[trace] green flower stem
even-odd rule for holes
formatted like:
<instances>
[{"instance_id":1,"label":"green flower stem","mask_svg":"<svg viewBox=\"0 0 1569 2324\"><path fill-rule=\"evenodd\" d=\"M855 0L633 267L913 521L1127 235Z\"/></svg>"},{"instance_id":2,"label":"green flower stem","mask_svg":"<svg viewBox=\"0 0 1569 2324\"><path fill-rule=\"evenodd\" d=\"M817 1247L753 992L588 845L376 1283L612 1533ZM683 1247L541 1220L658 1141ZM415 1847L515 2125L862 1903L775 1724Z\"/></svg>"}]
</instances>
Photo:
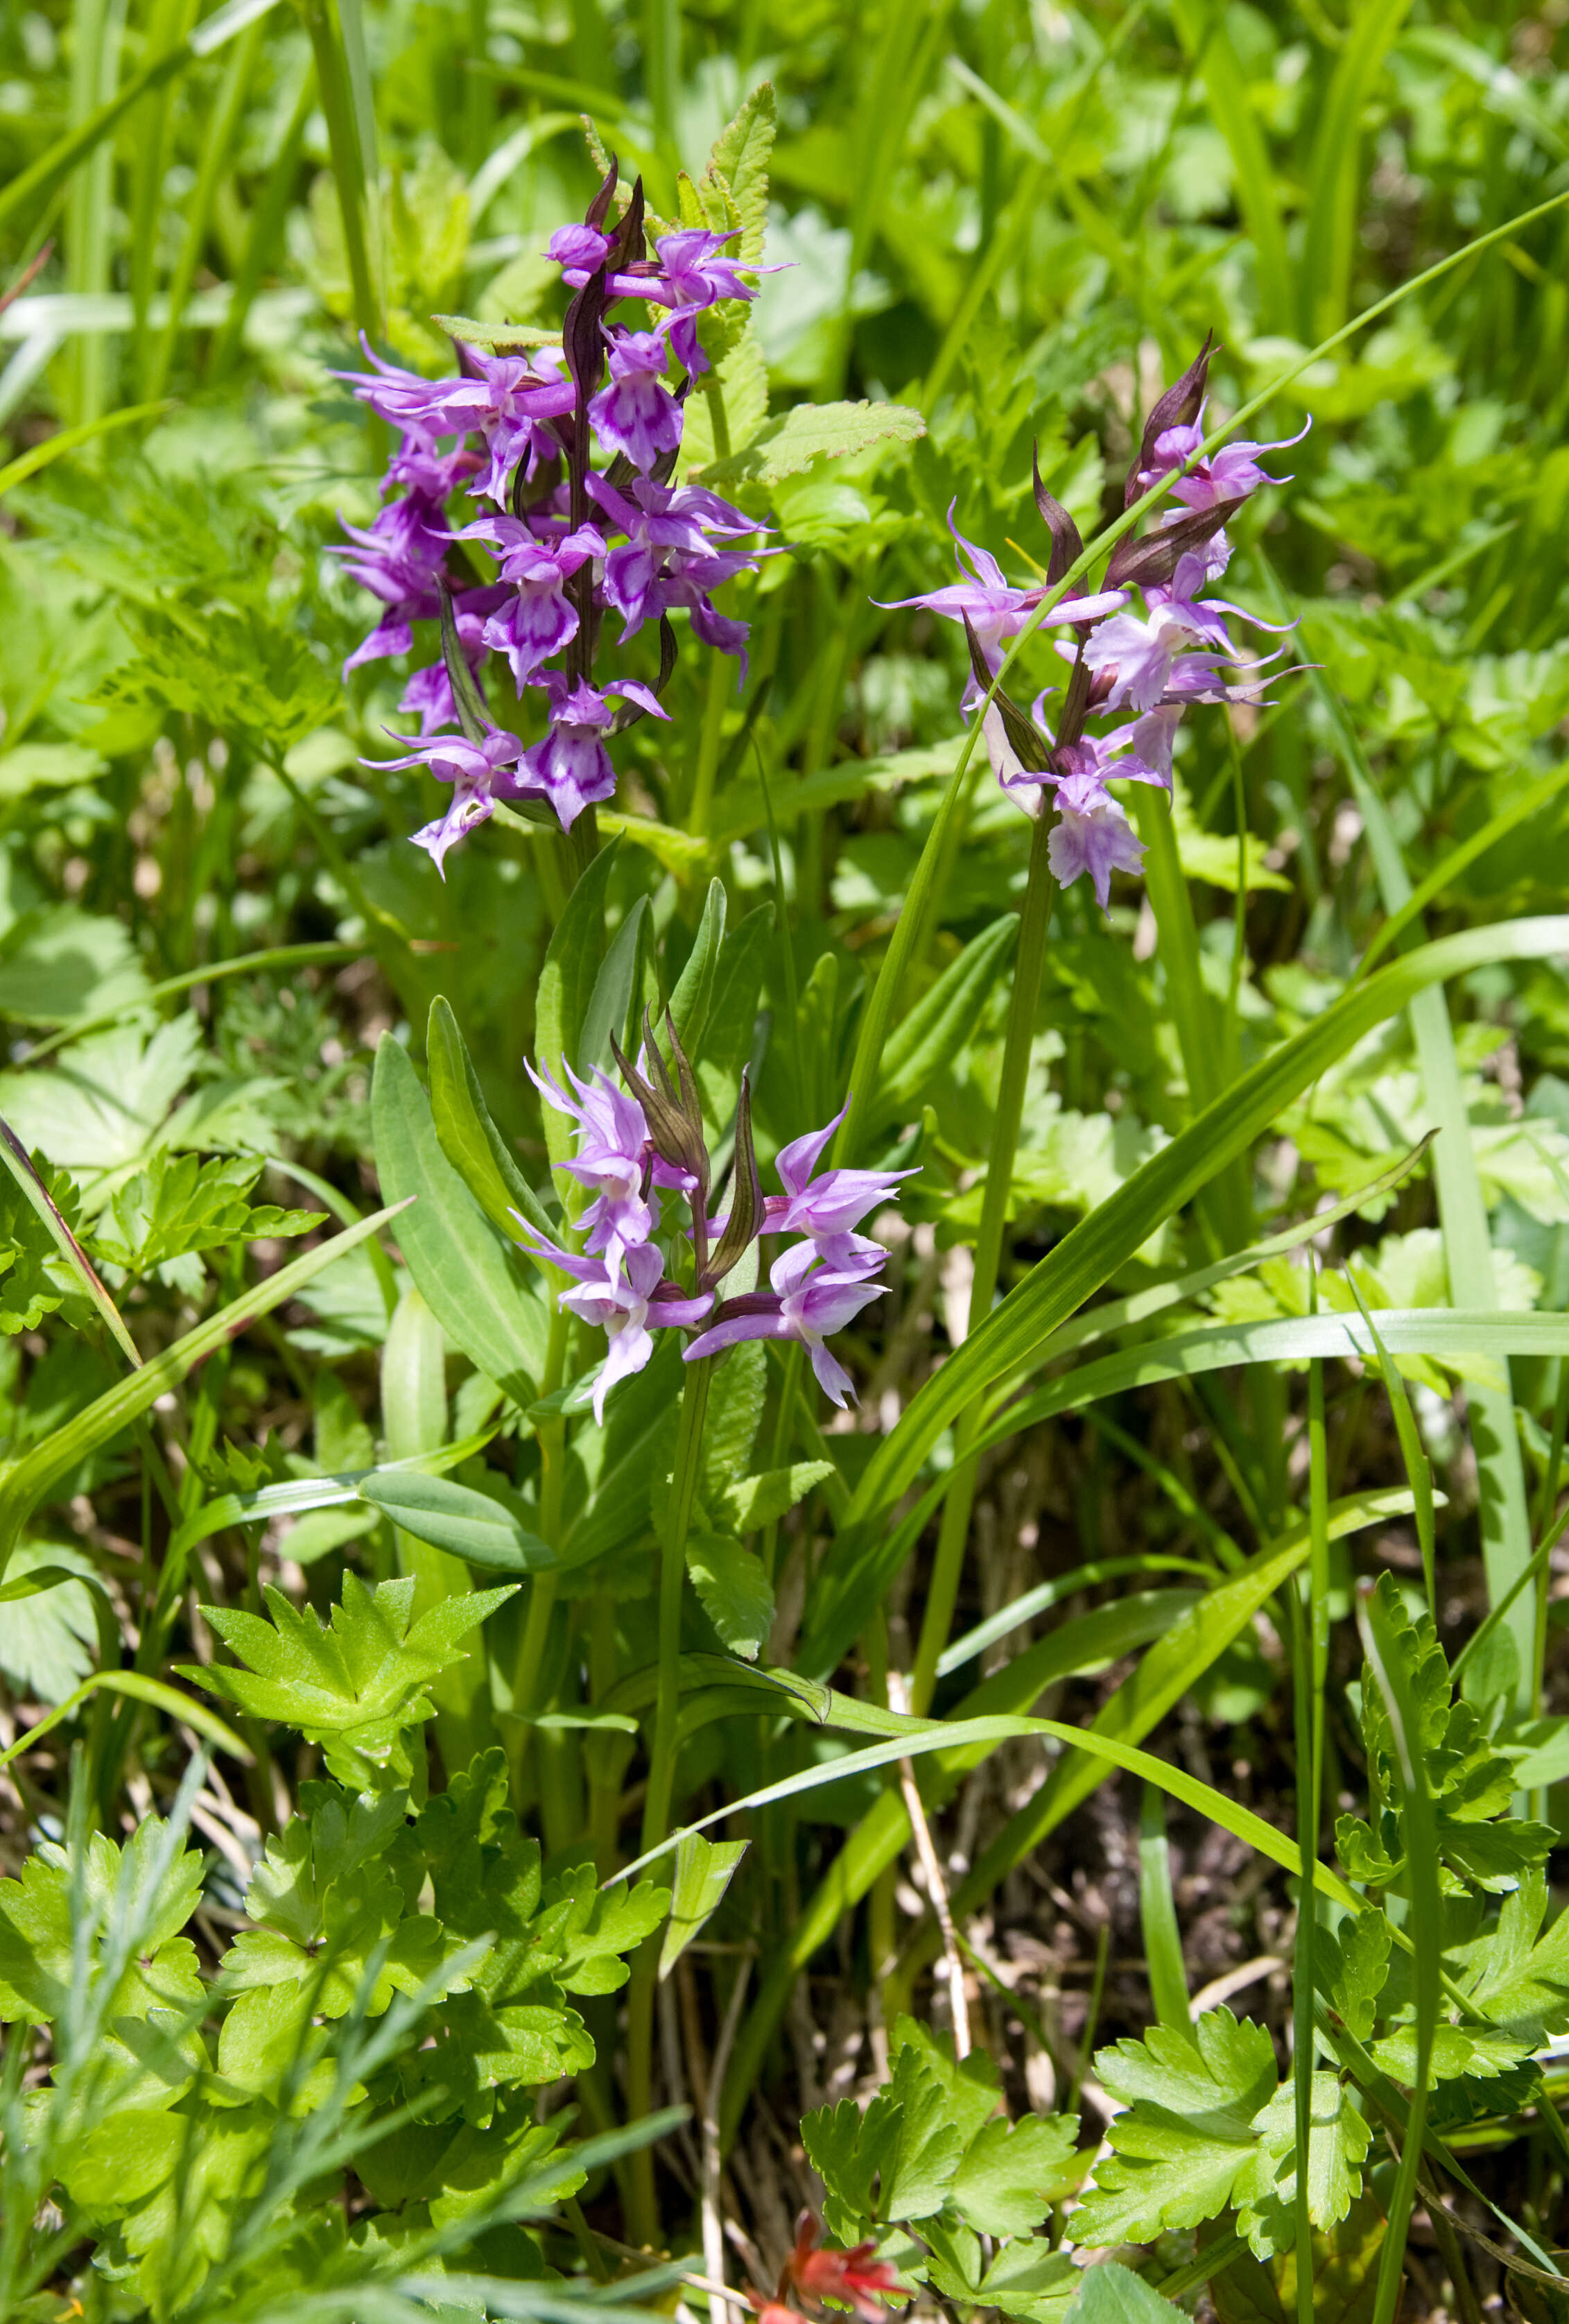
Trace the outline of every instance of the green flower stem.
<instances>
[{"instance_id":1,"label":"green flower stem","mask_svg":"<svg viewBox=\"0 0 1569 2324\"><path fill-rule=\"evenodd\" d=\"M559 1585L556 1572L547 1569L532 1577L528 1610L512 1678L511 1708L522 1719L532 1708ZM560 1416L540 1422L538 1433L541 1458L539 1526L541 1538L553 1549L560 1545L565 1446L565 1422ZM562 1383L572 1318L558 1304L552 1317L540 1394L551 1396ZM522 1778L528 1755L531 1730L526 1726L515 1727L511 1772L514 1800L520 1800Z\"/></svg>"},{"instance_id":2,"label":"green flower stem","mask_svg":"<svg viewBox=\"0 0 1569 2324\"><path fill-rule=\"evenodd\" d=\"M1002 1074L986 1170L968 1306L967 1334L988 1314L999 1275L1015 1156L1034 1034L1046 940L1056 889L1047 857L1051 818L1043 810L1033 825L1026 891L1008 1016ZM911 1710L923 1716L932 1698L938 1658L947 1642L958 1594L977 1480L977 1466L963 1458L985 1417L986 1399L978 1397L960 1414L956 1428L951 1482L946 1499L911 1687Z\"/></svg>"},{"instance_id":3,"label":"green flower stem","mask_svg":"<svg viewBox=\"0 0 1569 2324\"><path fill-rule=\"evenodd\" d=\"M641 1836L641 1852L646 1854L667 1837L674 1785L679 1692L679 1655L686 1539L695 1499L712 1359L704 1358L690 1367L682 1401L667 1521L663 1533L658 1628L657 1692ZM634 1963L628 2006L626 2097L629 2120L640 2120L652 2110L652 2042L659 1938L647 1939ZM657 2236L652 2153L645 2147L628 2159L628 2212L632 2242L651 2246Z\"/></svg>"}]
</instances>

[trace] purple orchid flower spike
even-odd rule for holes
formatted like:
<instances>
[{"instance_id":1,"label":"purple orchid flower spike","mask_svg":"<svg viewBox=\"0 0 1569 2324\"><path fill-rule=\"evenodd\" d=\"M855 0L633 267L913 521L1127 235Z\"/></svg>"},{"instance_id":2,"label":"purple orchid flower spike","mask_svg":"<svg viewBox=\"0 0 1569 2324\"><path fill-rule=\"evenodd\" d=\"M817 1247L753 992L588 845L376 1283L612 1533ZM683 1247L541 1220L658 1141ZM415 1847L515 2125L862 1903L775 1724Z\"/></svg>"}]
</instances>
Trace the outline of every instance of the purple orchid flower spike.
<instances>
[{"instance_id":1,"label":"purple orchid flower spike","mask_svg":"<svg viewBox=\"0 0 1569 2324\"><path fill-rule=\"evenodd\" d=\"M840 1409L854 1394L852 1378L825 1344L828 1336L840 1330L886 1288L868 1280L864 1273L837 1274L819 1266L815 1246L806 1242L784 1252L770 1269L771 1294L747 1293L722 1304L712 1324L684 1349L684 1360L689 1362L750 1340L793 1340L806 1347L818 1384Z\"/></svg>"},{"instance_id":2,"label":"purple orchid flower spike","mask_svg":"<svg viewBox=\"0 0 1569 2324\"><path fill-rule=\"evenodd\" d=\"M340 374L353 394L398 430L399 445L381 480L386 504L369 526L349 526L333 554L379 604L375 624L344 669L415 652L417 625L441 619L442 657L406 675L399 707L425 746L455 725L482 752L493 750L483 713L485 662L504 656L520 699L534 686L549 696L544 733L507 761L425 757L454 788L453 807L419 836L438 861L500 800L554 814L564 827L615 790L608 740L633 722L611 697L658 717L678 633L665 616L684 612L693 641L737 658L744 684L748 624L718 610L714 593L758 565L760 523L700 486L672 486L690 377L707 364L696 336L699 317L720 300L752 299L759 267L733 254L733 233L680 227L647 254L640 182L613 225L613 168L583 218L551 235L550 253L575 293L563 319L562 346L526 339L514 353L457 342L458 376L430 381L365 348L365 370ZM656 685L598 671L607 610L621 614L623 643L653 621L662 624ZM623 329L606 313L628 298L656 309L653 328ZM467 543L480 540L498 554L499 577L481 581ZM683 364L689 376L676 393L671 378Z\"/></svg>"},{"instance_id":3,"label":"purple orchid flower spike","mask_svg":"<svg viewBox=\"0 0 1569 2324\"><path fill-rule=\"evenodd\" d=\"M1105 577L1117 586L1052 607L1050 620L1078 631L1056 647L1072 669L1054 709L1043 690L1028 716L998 683L1007 645L1020 634L1046 592L1009 586L994 558L964 540L948 512L962 576L959 583L902 602L965 623L971 663L959 707L968 715L982 702L981 736L1000 786L1028 816L1054 818L1046 828L1048 862L1061 885L1087 876L1105 910L1113 872L1138 872L1144 853L1109 784L1129 779L1171 790L1176 733L1189 703L1257 702L1276 672L1265 674L1281 651L1245 659L1231 641L1227 616L1274 630L1245 608L1204 594L1231 556L1224 528L1254 489L1275 479L1260 464L1261 456L1302 439L1233 444L1198 460L1213 340L1207 337L1195 361L1152 404L1123 489L1124 509L1166 478L1177 503L1142 538L1129 534L1113 551ZM1080 551L1077 527L1044 486L1036 463L1036 503L1052 539L1051 574L1063 575ZM1143 595L1142 615L1129 603L1134 586ZM856 1254L835 1250L834 1264Z\"/></svg>"}]
</instances>

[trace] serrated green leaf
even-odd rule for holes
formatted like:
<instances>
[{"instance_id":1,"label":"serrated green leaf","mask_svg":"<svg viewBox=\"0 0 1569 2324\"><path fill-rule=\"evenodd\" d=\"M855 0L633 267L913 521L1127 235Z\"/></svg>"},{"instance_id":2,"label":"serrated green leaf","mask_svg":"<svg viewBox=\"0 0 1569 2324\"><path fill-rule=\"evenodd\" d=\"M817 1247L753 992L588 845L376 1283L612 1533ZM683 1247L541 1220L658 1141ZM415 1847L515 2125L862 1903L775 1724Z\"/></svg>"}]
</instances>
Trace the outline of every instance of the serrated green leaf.
<instances>
[{"instance_id":1,"label":"serrated green leaf","mask_svg":"<svg viewBox=\"0 0 1569 2324\"><path fill-rule=\"evenodd\" d=\"M1336 1935L1324 1930L1317 1941L1321 1946L1331 2003L1354 2037L1364 2043L1371 2036L1375 2020L1377 1998L1387 1981L1392 1940L1390 1924L1384 1914L1372 1911L1344 1918Z\"/></svg>"},{"instance_id":2,"label":"serrated green leaf","mask_svg":"<svg viewBox=\"0 0 1569 2324\"><path fill-rule=\"evenodd\" d=\"M775 1611L774 1593L761 1560L734 1537L703 1531L691 1536L686 1545L687 1567L702 1603L724 1645L748 1662L755 1661L772 1628Z\"/></svg>"},{"instance_id":3,"label":"serrated green leaf","mask_svg":"<svg viewBox=\"0 0 1569 2324\"><path fill-rule=\"evenodd\" d=\"M1254 2118L1259 2146L1237 2177L1234 2188L1239 2226L1258 2257L1292 2247L1296 2238L1295 2199L1298 2162L1293 2089L1283 2086ZM1334 2074L1317 2071L1312 2076L1307 2205L1311 2224L1322 2231L1339 2224L1362 2190L1363 2163L1372 2143L1372 2126L1354 2106L1353 2091Z\"/></svg>"},{"instance_id":4,"label":"serrated green leaf","mask_svg":"<svg viewBox=\"0 0 1569 2324\"><path fill-rule=\"evenodd\" d=\"M752 481L766 486L803 471L815 460L840 458L861 453L882 442L912 443L925 433L925 421L914 409L896 403L859 401L799 405L765 424L745 448L713 463L704 473L704 481L720 489Z\"/></svg>"},{"instance_id":5,"label":"serrated green leaf","mask_svg":"<svg viewBox=\"0 0 1569 2324\"><path fill-rule=\"evenodd\" d=\"M1239 2175L1253 2158L1257 2143L1253 2122L1280 2086L1272 2043L1267 2029L1220 2009L1200 2015L1191 2041L1168 2028L1153 2027L1142 2042L1125 2040L1096 2054L1096 2069L1109 2093L1127 2108L1107 2128L1113 2153L1097 2163L1076 2218L1078 2238L1095 2246L1152 2242L1167 2230L1192 2228L1229 2207Z\"/></svg>"},{"instance_id":6,"label":"serrated green leaf","mask_svg":"<svg viewBox=\"0 0 1569 2324\"><path fill-rule=\"evenodd\" d=\"M107 1213L88 1239L90 1251L135 1276L145 1275L182 1257L243 1241L304 1234L325 1222L326 1213L251 1205L247 1198L263 1167L260 1157L216 1157L203 1161L191 1152L177 1156L161 1148L138 1174L115 1192Z\"/></svg>"},{"instance_id":7,"label":"serrated green leaf","mask_svg":"<svg viewBox=\"0 0 1569 2324\"><path fill-rule=\"evenodd\" d=\"M772 83L765 80L746 98L736 115L714 141L705 179L719 174L733 203L741 229L736 247L742 257L754 260L761 257L766 224L769 168L776 129L776 103Z\"/></svg>"},{"instance_id":8,"label":"serrated green leaf","mask_svg":"<svg viewBox=\"0 0 1569 2324\"><path fill-rule=\"evenodd\" d=\"M985 2123L966 2152L950 2191L950 2200L967 2222L982 2233L996 2236L1026 2235L1044 2219L1077 2144L1078 2124L1072 2117L1028 2116L1013 2125L999 2117Z\"/></svg>"},{"instance_id":9,"label":"serrated green leaf","mask_svg":"<svg viewBox=\"0 0 1569 2324\"><path fill-rule=\"evenodd\" d=\"M754 1531L778 1521L790 1508L797 1505L813 1488L836 1473L831 1462L815 1460L744 1477L727 1489L722 1502L723 1511L739 1533Z\"/></svg>"},{"instance_id":10,"label":"serrated green leaf","mask_svg":"<svg viewBox=\"0 0 1569 2324\"><path fill-rule=\"evenodd\" d=\"M432 1678L463 1658L457 1643L515 1591L516 1583L440 1602L410 1624L416 1584L412 1577L388 1581L371 1589L351 1572L344 1576L342 1599L326 1627L310 1605L297 1610L282 1592L269 1585L263 1593L272 1618L271 1622L240 1609L202 1609L208 1624L240 1659L243 1667L186 1666L180 1674L252 1716L293 1725L312 1738L384 1727L428 1716L420 1692Z\"/></svg>"},{"instance_id":11,"label":"serrated green leaf","mask_svg":"<svg viewBox=\"0 0 1569 2324\"><path fill-rule=\"evenodd\" d=\"M200 719L220 731L238 729L279 752L328 724L341 703L338 675L314 654L303 636L280 626L252 604L243 615L215 608L204 609L199 617L182 609L144 610L122 601L122 615L132 633L134 657L103 680L92 699L110 708L149 705Z\"/></svg>"}]
</instances>

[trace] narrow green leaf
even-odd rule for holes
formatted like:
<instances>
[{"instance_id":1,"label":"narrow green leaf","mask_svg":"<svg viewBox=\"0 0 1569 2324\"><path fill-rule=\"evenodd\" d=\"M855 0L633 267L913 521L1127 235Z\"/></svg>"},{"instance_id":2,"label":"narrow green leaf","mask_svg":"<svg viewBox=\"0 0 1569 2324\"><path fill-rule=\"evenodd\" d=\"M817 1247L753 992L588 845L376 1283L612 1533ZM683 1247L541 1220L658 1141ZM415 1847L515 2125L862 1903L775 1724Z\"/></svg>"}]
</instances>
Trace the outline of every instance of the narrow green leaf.
<instances>
[{"instance_id":1,"label":"narrow green leaf","mask_svg":"<svg viewBox=\"0 0 1569 2324\"><path fill-rule=\"evenodd\" d=\"M670 1013L677 1037L690 1058L700 1053L712 1001L719 957L725 934L728 899L721 881L711 880L696 937L670 999ZM656 1033L669 1066L674 1064L667 1051L667 1037L660 1027Z\"/></svg>"},{"instance_id":2,"label":"narrow green leaf","mask_svg":"<svg viewBox=\"0 0 1569 2324\"><path fill-rule=\"evenodd\" d=\"M868 1115L868 1132L913 1118L935 1083L976 1031L991 992L1006 972L1018 941L1018 916L1009 915L999 919L968 945L894 1032L885 1049L876 1098Z\"/></svg>"},{"instance_id":3,"label":"narrow green leaf","mask_svg":"<svg viewBox=\"0 0 1569 2324\"><path fill-rule=\"evenodd\" d=\"M666 1978L682 1954L718 1907L750 1843L746 1840L711 1842L697 1832L686 1834L678 1844L669 1918L657 1969L660 1980Z\"/></svg>"},{"instance_id":4,"label":"narrow green leaf","mask_svg":"<svg viewBox=\"0 0 1569 2324\"><path fill-rule=\"evenodd\" d=\"M553 1241L556 1233L550 1218L527 1182L489 1111L481 1085L449 1002L439 994L430 1006L427 1040L432 1118L444 1155L494 1225L515 1241L518 1237L518 1213L537 1235Z\"/></svg>"},{"instance_id":5,"label":"narrow green leaf","mask_svg":"<svg viewBox=\"0 0 1569 2324\"><path fill-rule=\"evenodd\" d=\"M403 1530L483 1570L518 1575L555 1564L555 1553L489 1496L447 1477L409 1470L399 1474L373 1473L360 1481L359 1496L389 1514Z\"/></svg>"},{"instance_id":6,"label":"narrow green leaf","mask_svg":"<svg viewBox=\"0 0 1569 2324\"><path fill-rule=\"evenodd\" d=\"M481 1371L527 1406L546 1365L549 1325L544 1302L522 1281L512 1249L492 1227L442 1149L429 1102L406 1051L390 1032L378 1047L372 1101L377 1168L383 1188L398 1198L419 1197L399 1232L404 1256L423 1296L450 1339Z\"/></svg>"},{"instance_id":7,"label":"narrow green leaf","mask_svg":"<svg viewBox=\"0 0 1569 2324\"><path fill-rule=\"evenodd\" d=\"M1152 1998L1160 2024L1187 2035L1192 2024L1185 1966L1173 1894L1163 1797L1158 1788L1146 1784L1142 1803L1139 1844L1141 1925Z\"/></svg>"},{"instance_id":8,"label":"narrow green leaf","mask_svg":"<svg viewBox=\"0 0 1569 2324\"><path fill-rule=\"evenodd\" d=\"M627 914L604 955L586 1008L574 1056L571 1059L580 1075L586 1076L596 1067L610 1070L612 1062L611 1039L626 1044L629 1014L638 982L638 972L641 945L651 914L647 899L642 896Z\"/></svg>"}]
</instances>

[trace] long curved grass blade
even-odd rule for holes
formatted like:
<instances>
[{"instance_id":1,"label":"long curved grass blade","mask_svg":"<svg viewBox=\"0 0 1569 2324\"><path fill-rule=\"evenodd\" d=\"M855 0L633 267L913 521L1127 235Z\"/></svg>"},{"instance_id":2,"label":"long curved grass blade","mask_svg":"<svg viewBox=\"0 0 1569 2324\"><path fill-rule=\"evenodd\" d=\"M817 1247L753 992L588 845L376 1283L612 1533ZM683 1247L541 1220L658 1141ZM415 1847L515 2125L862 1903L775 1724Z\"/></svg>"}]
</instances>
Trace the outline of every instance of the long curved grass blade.
<instances>
[{"instance_id":1,"label":"long curved grass blade","mask_svg":"<svg viewBox=\"0 0 1569 2324\"><path fill-rule=\"evenodd\" d=\"M1144 1778L1297 1877L1301 1863L1295 1842L1237 1802L1171 1765L1106 1734L1050 1720L999 1716L948 1722L923 1734L908 1734L797 1772L727 1803L665 1839L601 1885L607 1889L638 1874L673 1851L686 1836L703 1831L711 1823L804 1794L830 1784L940 1749L953 1751L1032 1737L1051 1738L1106 1765ZM1325 1890L1348 1912L1371 1909L1340 1877L1325 1868L1320 1875Z\"/></svg>"},{"instance_id":2,"label":"long curved grass blade","mask_svg":"<svg viewBox=\"0 0 1569 2324\"><path fill-rule=\"evenodd\" d=\"M143 1361L115 1304L49 1192L22 1143L7 1122L0 1118L0 1159L45 1228L87 1299L133 1369L139 1369Z\"/></svg>"},{"instance_id":3,"label":"long curved grass blade","mask_svg":"<svg viewBox=\"0 0 1569 2324\"><path fill-rule=\"evenodd\" d=\"M117 1384L0 1473L0 1574L4 1570L23 1524L53 1487L93 1451L110 1443L207 1356L289 1299L319 1273L384 1227L408 1205L405 1202L384 1208L298 1258L207 1318L125 1380Z\"/></svg>"},{"instance_id":4,"label":"long curved grass blade","mask_svg":"<svg viewBox=\"0 0 1569 2324\"><path fill-rule=\"evenodd\" d=\"M76 427L66 429L42 439L0 468L0 497L59 458L112 431L161 414L173 408L167 400L149 401L122 408Z\"/></svg>"},{"instance_id":5,"label":"long curved grass blade","mask_svg":"<svg viewBox=\"0 0 1569 2324\"><path fill-rule=\"evenodd\" d=\"M1381 2255L1373 2324L1392 2324L1401 2289L1401 2265L1416 2188L1430 2080L1433 2043L1441 1998L1441 1925L1436 1822L1421 1738L1420 1717L1405 1664L1372 1584L1359 1587L1358 1621L1367 1656L1383 1697L1395 1743L1407 1826L1406 1877L1415 1973L1417 2072L1409 2103L1410 2111Z\"/></svg>"},{"instance_id":6,"label":"long curved grass blade","mask_svg":"<svg viewBox=\"0 0 1569 2324\"><path fill-rule=\"evenodd\" d=\"M1028 1591L953 1642L942 1654L936 1665L938 1677L945 1676L984 1653L989 1646L1069 1595L1104 1582L1152 1572L1181 1572L1208 1579L1213 1570L1194 1561L1161 1553L1096 1562L1076 1567Z\"/></svg>"},{"instance_id":7,"label":"long curved grass blade","mask_svg":"<svg viewBox=\"0 0 1569 2324\"><path fill-rule=\"evenodd\" d=\"M104 1692L122 1695L150 1705L206 1737L243 1763L250 1764L253 1756L235 1733L210 1710L169 1685L135 1672L106 1671L95 1674L62 1702L50 1711L0 1755L0 1767L4 1767L82 1707L94 1694Z\"/></svg>"},{"instance_id":8,"label":"long curved grass blade","mask_svg":"<svg viewBox=\"0 0 1569 2324\"><path fill-rule=\"evenodd\" d=\"M1569 1351L1569 1317L1532 1311L1495 1309L1479 1313L1436 1308L1372 1311L1363 1332L1359 1319L1337 1311L1253 1323L1211 1324L1104 1358L1063 1375L1019 1404L1006 1407L977 1443L981 1450L1044 1419L1133 1388L1236 1366L1353 1357L1376 1365L1379 1340L1389 1352L1437 1357L1503 1359L1512 1355L1557 1356Z\"/></svg>"},{"instance_id":9,"label":"long curved grass blade","mask_svg":"<svg viewBox=\"0 0 1569 2324\"><path fill-rule=\"evenodd\" d=\"M1163 1794L1158 1786L1146 1783L1142 1803L1139 1839L1140 1919L1152 1997L1158 2023L1186 2035L1190 2034L1192 2023L1185 1965L1173 1893Z\"/></svg>"},{"instance_id":10,"label":"long curved grass blade","mask_svg":"<svg viewBox=\"0 0 1569 2324\"><path fill-rule=\"evenodd\" d=\"M1401 1186L1427 1155L1434 1133L1429 1132L1396 1164L1335 1204L1222 1259L1115 1301L1103 1303L1062 1324L1053 1335L1051 1353L1056 1356L1148 1321L1170 1307L1197 1298L1219 1284L1256 1267L1270 1258L1286 1255Z\"/></svg>"}]
</instances>

